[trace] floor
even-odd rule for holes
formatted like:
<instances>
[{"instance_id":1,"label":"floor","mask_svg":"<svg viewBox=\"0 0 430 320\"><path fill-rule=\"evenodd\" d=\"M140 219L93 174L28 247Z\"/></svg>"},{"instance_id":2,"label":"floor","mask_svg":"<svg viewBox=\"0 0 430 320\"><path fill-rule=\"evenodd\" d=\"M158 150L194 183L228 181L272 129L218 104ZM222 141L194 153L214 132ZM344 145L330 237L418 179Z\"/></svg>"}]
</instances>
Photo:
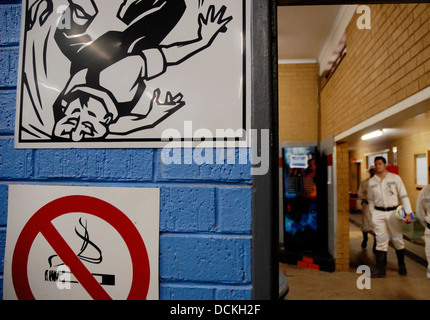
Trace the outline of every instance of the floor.
<instances>
[{"instance_id":1,"label":"floor","mask_svg":"<svg viewBox=\"0 0 430 320\"><path fill-rule=\"evenodd\" d=\"M407 253L405 260L408 272L407 276L400 276L397 271L397 261L395 250L390 246L387 256L388 261L386 278L374 278L368 279L369 289L363 288L365 281L362 272L356 273L359 265L368 265L372 271L375 265L375 257L372 251L373 237L369 237L367 249L361 249L362 235L360 227L359 229L360 214L351 214L350 231L350 253L351 267L349 271L324 272L281 263L280 270L287 276L289 288L288 294L285 296L285 300L430 300L430 280L426 275L426 265L423 245L405 241Z\"/></svg>"}]
</instances>

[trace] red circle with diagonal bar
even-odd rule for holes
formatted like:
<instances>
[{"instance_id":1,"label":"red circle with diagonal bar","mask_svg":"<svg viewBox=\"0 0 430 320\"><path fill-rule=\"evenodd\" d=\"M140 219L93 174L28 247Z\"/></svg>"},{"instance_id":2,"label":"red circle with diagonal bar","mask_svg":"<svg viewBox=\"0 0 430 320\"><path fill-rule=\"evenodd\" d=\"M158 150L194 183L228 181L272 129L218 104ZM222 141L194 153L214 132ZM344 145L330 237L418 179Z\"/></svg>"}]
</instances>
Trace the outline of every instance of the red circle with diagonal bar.
<instances>
[{"instance_id":1,"label":"red circle with diagonal bar","mask_svg":"<svg viewBox=\"0 0 430 320\"><path fill-rule=\"evenodd\" d=\"M55 218L70 213L84 213L96 216L110 224L120 235L125 242L130 254L132 263L132 279L131 288L127 299L132 300L146 299L149 287L150 277L150 271L149 260L145 244L139 232L127 216L121 211L109 203L94 197L79 195L72 195L57 199L47 204L37 211L28 221L21 232L15 247L12 260L12 280L18 299L29 300L35 299L30 287L27 270L29 253L36 236L41 233L62 260L93 299L98 300L107 300L111 298L64 240L52 223Z\"/></svg>"}]
</instances>

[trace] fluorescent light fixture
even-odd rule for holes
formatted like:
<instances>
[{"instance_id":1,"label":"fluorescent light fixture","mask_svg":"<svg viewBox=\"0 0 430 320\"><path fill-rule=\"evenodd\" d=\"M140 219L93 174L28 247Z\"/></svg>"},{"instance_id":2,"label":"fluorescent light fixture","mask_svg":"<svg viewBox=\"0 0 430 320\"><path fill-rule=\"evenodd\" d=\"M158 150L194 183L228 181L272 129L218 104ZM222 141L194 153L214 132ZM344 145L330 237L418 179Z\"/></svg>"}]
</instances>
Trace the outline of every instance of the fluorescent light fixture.
<instances>
[{"instance_id":1,"label":"fluorescent light fixture","mask_svg":"<svg viewBox=\"0 0 430 320\"><path fill-rule=\"evenodd\" d=\"M381 136L382 134L383 136L383 131L381 130L378 130L374 131L370 133L366 134L361 137L362 140L366 140Z\"/></svg>"}]
</instances>

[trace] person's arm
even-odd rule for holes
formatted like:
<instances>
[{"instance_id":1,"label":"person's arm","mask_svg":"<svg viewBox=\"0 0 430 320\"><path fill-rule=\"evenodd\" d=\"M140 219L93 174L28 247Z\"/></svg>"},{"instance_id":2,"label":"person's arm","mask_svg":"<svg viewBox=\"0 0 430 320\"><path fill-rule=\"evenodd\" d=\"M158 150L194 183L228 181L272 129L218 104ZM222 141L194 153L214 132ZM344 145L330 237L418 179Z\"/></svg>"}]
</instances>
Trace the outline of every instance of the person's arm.
<instances>
[{"instance_id":1,"label":"person's arm","mask_svg":"<svg viewBox=\"0 0 430 320\"><path fill-rule=\"evenodd\" d=\"M371 184L371 180L369 180L368 188L367 199L368 203L368 207L371 213L373 214L373 212L375 209L375 198L374 189Z\"/></svg>"},{"instance_id":2,"label":"person's arm","mask_svg":"<svg viewBox=\"0 0 430 320\"><path fill-rule=\"evenodd\" d=\"M118 134L123 135L142 130L152 128L154 127L173 113L185 105L185 102L181 99L184 97L180 93L174 96L169 92L167 92L164 102L160 102L161 91L157 88L154 92L150 105L150 110L147 115L133 114L120 117L109 126L109 132L113 134Z\"/></svg>"},{"instance_id":3,"label":"person's arm","mask_svg":"<svg viewBox=\"0 0 430 320\"><path fill-rule=\"evenodd\" d=\"M409 198L407 194L407 192L403 182L399 176L397 184L398 188L398 192L399 198L402 203L404 209L406 213L405 222L406 223L410 223L413 221L412 218L412 210Z\"/></svg>"},{"instance_id":4,"label":"person's arm","mask_svg":"<svg viewBox=\"0 0 430 320\"><path fill-rule=\"evenodd\" d=\"M162 47L162 51L165 57L167 65L173 65L178 64L186 60L192 56L210 46L220 32L226 32L226 25L233 19L231 16L224 18L226 7L223 5L219 11L215 13L215 7L211 4L205 17L200 13L198 20L199 25L198 34L198 38L187 42L182 42Z\"/></svg>"},{"instance_id":5,"label":"person's arm","mask_svg":"<svg viewBox=\"0 0 430 320\"><path fill-rule=\"evenodd\" d=\"M356 208L357 210L361 210L363 206L363 204L362 204L364 200L368 200L367 199L364 195L364 186L365 182L363 180L360 184L357 195L358 197L357 196Z\"/></svg>"},{"instance_id":6,"label":"person's arm","mask_svg":"<svg viewBox=\"0 0 430 320\"><path fill-rule=\"evenodd\" d=\"M425 220L426 213L426 209L423 202L424 202L424 194L425 188L420 191L417 199L416 210L416 215L418 220L424 227L425 229L427 226L427 224Z\"/></svg>"}]
</instances>

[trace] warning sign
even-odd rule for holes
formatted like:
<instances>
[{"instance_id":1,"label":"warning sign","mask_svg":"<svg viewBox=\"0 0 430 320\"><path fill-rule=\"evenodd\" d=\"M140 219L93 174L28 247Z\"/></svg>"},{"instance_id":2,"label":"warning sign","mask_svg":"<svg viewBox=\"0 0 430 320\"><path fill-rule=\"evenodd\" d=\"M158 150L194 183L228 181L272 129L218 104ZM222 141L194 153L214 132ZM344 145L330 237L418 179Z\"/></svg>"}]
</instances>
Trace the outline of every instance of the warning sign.
<instances>
[{"instance_id":1,"label":"warning sign","mask_svg":"<svg viewBox=\"0 0 430 320\"><path fill-rule=\"evenodd\" d=\"M155 1L127 0L56 1L24 0L22 4L22 28L17 91L16 148L98 148L127 147L146 148L163 147L172 142L184 145L193 140L199 145L202 137L217 146L220 140L247 142L249 138L245 131L251 130L251 52L250 48L251 0L159 0ZM186 121L191 121L198 132L198 137L184 127Z\"/></svg>"},{"instance_id":2,"label":"warning sign","mask_svg":"<svg viewBox=\"0 0 430 320\"><path fill-rule=\"evenodd\" d=\"M8 222L5 261L4 290L4 299L92 299L97 300L120 299L158 299L158 266L159 190L143 188L108 188L41 186L9 186L9 199Z\"/></svg>"}]
</instances>

